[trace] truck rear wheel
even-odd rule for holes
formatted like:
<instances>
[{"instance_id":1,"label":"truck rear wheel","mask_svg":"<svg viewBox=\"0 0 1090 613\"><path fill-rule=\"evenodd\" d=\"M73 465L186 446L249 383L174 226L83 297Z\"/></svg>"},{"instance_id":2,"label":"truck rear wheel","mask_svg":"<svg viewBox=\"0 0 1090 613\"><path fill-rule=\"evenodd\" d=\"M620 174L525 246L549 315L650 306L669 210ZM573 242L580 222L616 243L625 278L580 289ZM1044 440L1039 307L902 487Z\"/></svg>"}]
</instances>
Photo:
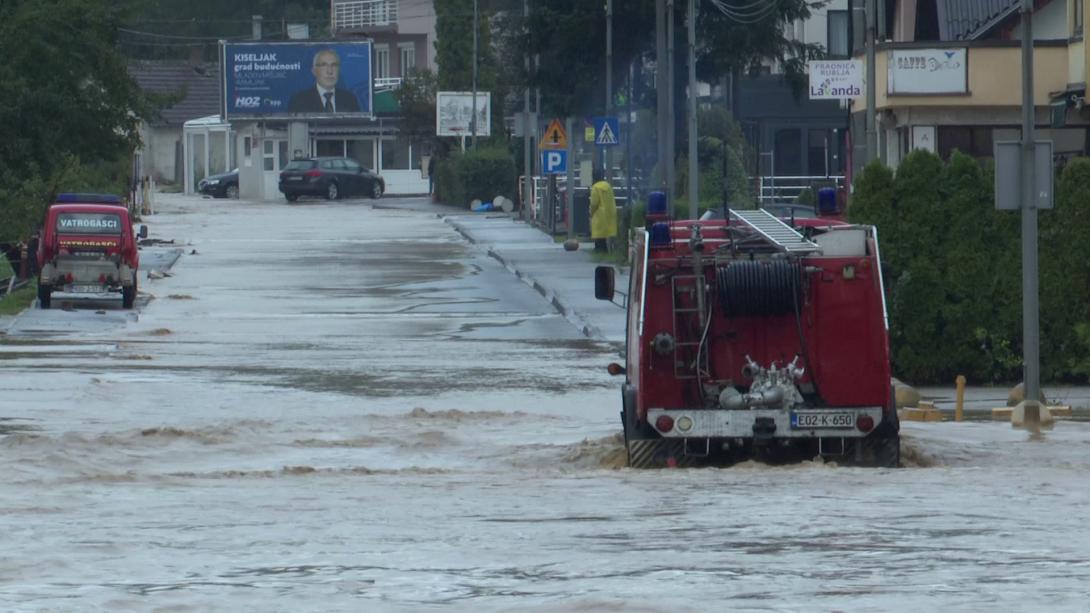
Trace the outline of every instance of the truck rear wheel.
<instances>
[{"instance_id":1,"label":"truck rear wheel","mask_svg":"<svg viewBox=\"0 0 1090 613\"><path fill-rule=\"evenodd\" d=\"M49 309L51 306L51 294L52 290L50 285L38 284L38 293L39 305L41 309Z\"/></svg>"},{"instance_id":2,"label":"truck rear wheel","mask_svg":"<svg viewBox=\"0 0 1090 613\"><path fill-rule=\"evenodd\" d=\"M630 385L625 385L622 389L622 410L621 415L629 468L647 469L677 467L688 467L696 465L696 458L684 454L684 445L682 440L663 438L647 424L639 421L636 412L636 389Z\"/></svg>"},{"instance_id":3,"label":"truck rear wheel","mask_svg":"<svg viewBox=\"0 0 1090 613\"><path fill-rule=\"evenodd\" d=\"M123 308L128 309L134 308L135 298L137 294L137 277L134 273L133 278L133 282L131 286L122 286L122 304Z\"/></svg>"}]
</instances>

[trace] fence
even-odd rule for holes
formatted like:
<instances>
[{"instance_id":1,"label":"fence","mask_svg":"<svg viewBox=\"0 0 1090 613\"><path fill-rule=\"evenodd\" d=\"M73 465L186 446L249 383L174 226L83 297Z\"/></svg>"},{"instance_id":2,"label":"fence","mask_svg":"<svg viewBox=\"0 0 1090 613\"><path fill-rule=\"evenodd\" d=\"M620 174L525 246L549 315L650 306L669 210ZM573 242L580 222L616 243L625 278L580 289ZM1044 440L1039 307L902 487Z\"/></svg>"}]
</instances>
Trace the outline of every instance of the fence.
<instances>
[{"instance_id":1,"label":"fence","mask_svg":"<svg viewBox=\"0 0 1090 613\"><path fill-rule=\"evenodd\" d=\"M751 178L755 185L755 190L759 204L766 204L792 202L802 193L808 189L815 191L821 187L833 187L838 190L844 185L845 176L780 176L770 175Z\"/></svg>"}]
</instances>

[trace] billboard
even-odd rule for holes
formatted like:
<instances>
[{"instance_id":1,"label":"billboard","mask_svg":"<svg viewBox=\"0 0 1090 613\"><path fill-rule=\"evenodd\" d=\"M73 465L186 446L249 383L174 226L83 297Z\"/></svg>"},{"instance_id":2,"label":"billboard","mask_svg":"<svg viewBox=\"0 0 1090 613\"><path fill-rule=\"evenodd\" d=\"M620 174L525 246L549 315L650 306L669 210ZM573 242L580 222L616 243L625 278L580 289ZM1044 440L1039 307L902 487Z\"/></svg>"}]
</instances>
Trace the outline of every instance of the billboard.
<instances>
[{"instance_id":1,"label":"billboard","mask_svg":"<svg viewBox=\"0 0 1090 613\"><path fill-rule=\"evenodd\" d=\"M473 92L445 92L441 91L437 93L436 108L436 117L437 121L436 136L472 136L471 122L473 105ZM490 110L490 92L478 91L476 95L477 119L476 132L478 136L490 136L491 115Z\"/></svg>"},{"instance_id":2,"label":"billboard","mask_svg":"<svg viewBox=\"0 0 1090 613\"><path fill-rule=\"evenodd\" d=\"M809 74L809 99L848 99L861 96L863 92L863 63L856 60L817 60L808 62Z\"/></svg>"},{"instance_id":3,"label":"billboard","mask_svg":"<svg viewBox=\"0 0 1090 613\"><path fill-rule=\"evenodd\" d=\"M371 41L348 42L226 43L222 45L221 67L223 74L223 114L225 119L257 118L370 117L372 113Z\"/></svg>"}]
</instances>

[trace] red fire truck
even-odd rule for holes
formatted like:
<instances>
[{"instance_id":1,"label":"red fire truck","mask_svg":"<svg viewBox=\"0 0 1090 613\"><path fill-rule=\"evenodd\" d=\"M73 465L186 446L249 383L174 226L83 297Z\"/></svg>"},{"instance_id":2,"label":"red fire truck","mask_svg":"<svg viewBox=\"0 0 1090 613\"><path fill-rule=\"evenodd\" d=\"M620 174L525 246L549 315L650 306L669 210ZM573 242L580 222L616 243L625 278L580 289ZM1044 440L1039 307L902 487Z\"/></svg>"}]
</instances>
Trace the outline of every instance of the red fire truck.
<instances>
[{"instance_id":1,"label":"red fire truck","mask_svg":"<svg viewBox=\"0 0 1090 613\"><path fill-rule=\"evenodd\" d=\"M137 294L138 249L129 212L120 199L114 195L63 193L48 208L40 236L37 254L39 304L42 309L50 308L53 291L89 294L116 292L121 293L123 308L132 308ZM139 237L146 236L146 226L141 226Z\"/></svg>"},{"instance_id":2,"label":"red fire truck","mask_svg":"<svg viewBox=\"0 0 1090 613\"><path fill-rule=\"evenodd\" d=\"M722 220L672 221L649 215L648 226L635 236L627 304L626 365L610 364L610 372L624 375L621 414L630 467L660 467L733 462L748 458L765 460L825 458L848 464L891 467L899 464L899 429L890 377L888 326L876 229L827 218L797 219L787 223L763 210L729 210ZM596 297L614 300L614 268L603 265L596 270Z\"/></svg>"}]
</instances>

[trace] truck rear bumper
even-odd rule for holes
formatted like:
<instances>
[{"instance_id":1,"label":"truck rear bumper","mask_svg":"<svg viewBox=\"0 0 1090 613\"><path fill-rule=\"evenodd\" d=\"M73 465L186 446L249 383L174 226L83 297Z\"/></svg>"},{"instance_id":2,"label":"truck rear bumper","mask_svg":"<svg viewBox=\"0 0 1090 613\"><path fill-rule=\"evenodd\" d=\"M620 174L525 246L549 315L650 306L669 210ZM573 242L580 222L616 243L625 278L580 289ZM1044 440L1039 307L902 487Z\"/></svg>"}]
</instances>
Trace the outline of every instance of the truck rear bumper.
<instances>
[{"instance_id":1,"label":"truck rear bumper","mask_svg":"<svg viewBox=\"0 0 1090 613\"><path fill-rule=\"evenodd\" d=\"M66 285L101 285L104 289L126 287L133 285L134 281L133 269L124 264L119 265L107 260L59 260L44 265L40 274L41 284L50 285L60 290Z\"/></svg>"},{"instance_id":2,"label":"truck rear bumper","mask_svg":"<svg viewBox=\"0 0 1090 613\"><path fill-rule=\"evenodd\" d=\"M863 438L879 427L883 420L883 407L869 407L854 407L786 410L772 409L737 410L649 409L647 419L650 426L663 437L680 439L693 438L706 439L717 438L768 439Z\"/></svg>"}]
</instances>

